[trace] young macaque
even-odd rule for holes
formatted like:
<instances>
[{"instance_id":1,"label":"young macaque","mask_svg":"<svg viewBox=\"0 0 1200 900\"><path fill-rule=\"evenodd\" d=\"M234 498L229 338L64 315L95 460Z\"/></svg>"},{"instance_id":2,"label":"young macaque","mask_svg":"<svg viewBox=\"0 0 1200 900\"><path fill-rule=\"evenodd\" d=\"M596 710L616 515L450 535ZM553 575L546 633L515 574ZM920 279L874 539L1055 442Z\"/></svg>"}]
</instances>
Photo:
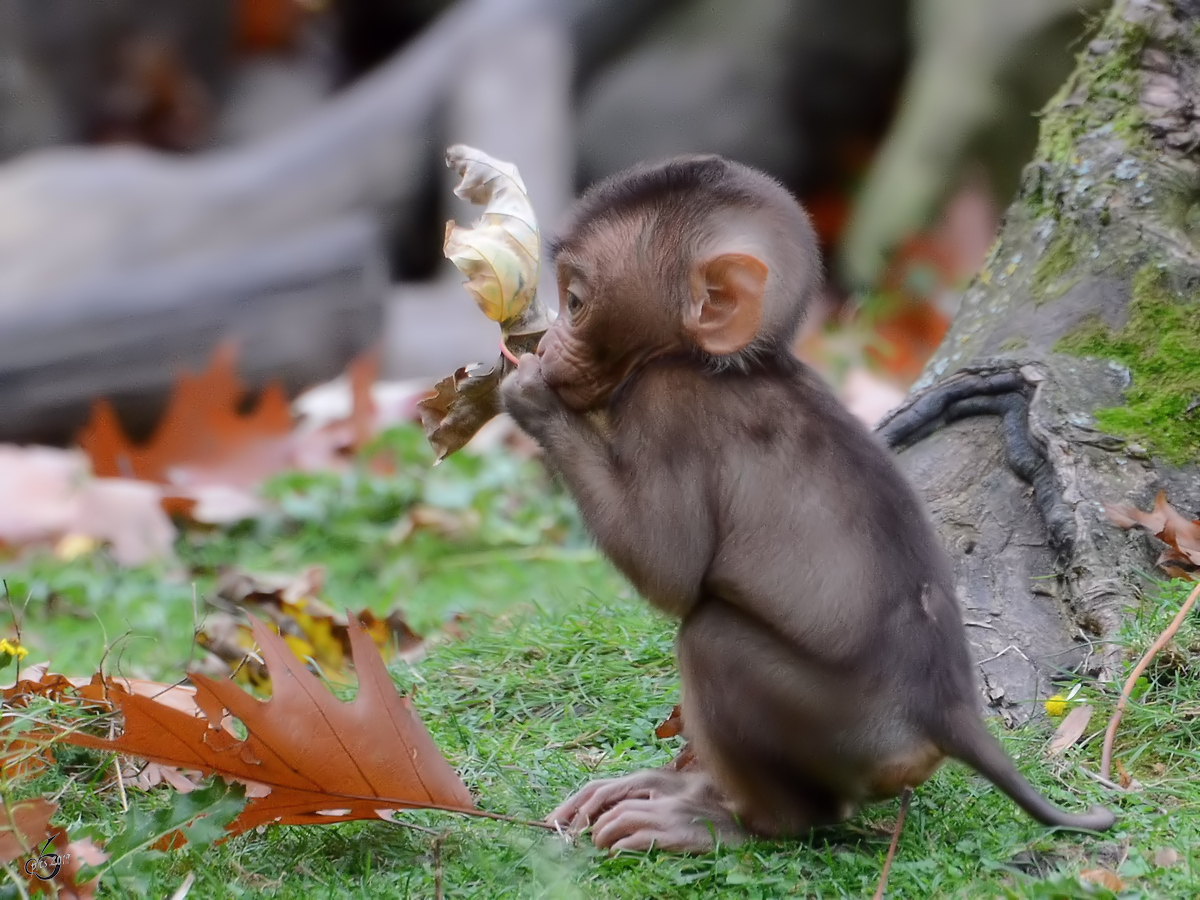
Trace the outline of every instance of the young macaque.
<instances>
[{"instance_id":1,"label":"young macaque","mask_svg":"<svg viewBox=\"0 0 1200 900\"><path fill-rule=\"evenodd\" d=\"M969 763L1042 824L1089 830L1108 829L1115 817L1102 806L1074 815L1055 808L1026 781L984 725L950 565L920 501L886 450L837 402L821 379L793 356L790 343L822 277L814 233L804 212L784 188L765 175L717 156L680 158L623 173L589 190L553 251L561 299L560 317L502 385L503 406L536 442L569 488L599 546L650 602L681 620L677 638L684 726L699 764L686 771L656 770L591 783L551 813L548 820L579 830L589 826L598 847L704 851L720 840L796 835L848 817L862 802L891 797L926 780L947 756Z\"/></svg>"}]
</instances>

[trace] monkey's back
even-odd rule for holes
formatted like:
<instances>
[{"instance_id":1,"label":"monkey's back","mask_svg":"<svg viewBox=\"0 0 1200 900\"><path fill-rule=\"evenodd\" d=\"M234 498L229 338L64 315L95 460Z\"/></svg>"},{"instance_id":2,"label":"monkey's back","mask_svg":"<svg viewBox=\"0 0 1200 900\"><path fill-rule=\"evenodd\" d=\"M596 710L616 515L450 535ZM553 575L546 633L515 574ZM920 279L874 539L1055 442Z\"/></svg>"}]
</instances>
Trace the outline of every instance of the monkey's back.
<instances>
[{"instance_id":1,"label":"monkey's back","mask_svg":"<svg viewBox=\"0 0 1200 900\"><path fill-rule=\"evenodd\" d=\"M789 358L749 371L711 372L687 361L663 361L648 366L614 398L613 451L641 461L638 469L703 480L702 504L691 514L709 519L715 531L711 558L701 589L761 620L801 652L822 664L873 672L886 670L951 703L970 696L973 688L969 657L949 563L922 503L888 451L836 399L818 376L798 361ZM621 407L653 404L625 418ZM855 661L870 658L876 664L860 668ZM638 426L635 432L621 426L624 418Z\"/></svg>"}]
</instances>

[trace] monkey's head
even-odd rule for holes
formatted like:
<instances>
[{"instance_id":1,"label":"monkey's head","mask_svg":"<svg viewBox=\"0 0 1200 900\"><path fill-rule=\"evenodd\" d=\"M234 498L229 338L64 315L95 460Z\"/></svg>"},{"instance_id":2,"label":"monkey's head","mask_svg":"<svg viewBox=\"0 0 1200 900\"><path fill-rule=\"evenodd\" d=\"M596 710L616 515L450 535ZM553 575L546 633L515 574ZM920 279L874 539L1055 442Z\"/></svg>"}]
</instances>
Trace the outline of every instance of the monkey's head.
<instances>
[{"instance_id":1,"label":"monkey's head","mask_svg":"<svg viewBox=\"0 0 1200 900\"><path fill-rule=\"evenodd\" d=\"M560 294L560 314L537 349L545 382L571 408L581 411L602 406L626 378L648 361L661 356L687 354L715 369L750 366L762 356L786 351L821 279L816 239L806 215L786 189L765 174L716 156L689 156L628 170L593 187L582 197L563 236L551 246Z\"/></svg>"}]
</instances>

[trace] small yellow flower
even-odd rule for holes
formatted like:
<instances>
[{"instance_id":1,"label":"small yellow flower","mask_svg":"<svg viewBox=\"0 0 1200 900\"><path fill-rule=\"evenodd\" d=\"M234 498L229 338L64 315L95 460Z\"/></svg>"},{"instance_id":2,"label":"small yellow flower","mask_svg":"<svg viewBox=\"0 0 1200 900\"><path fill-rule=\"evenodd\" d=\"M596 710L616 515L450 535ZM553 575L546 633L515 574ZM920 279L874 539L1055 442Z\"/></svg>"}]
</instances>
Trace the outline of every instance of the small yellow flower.
<instances>
[{"instance_id":1,"label":"small yellow flower","mask_svg":"<svg viewBox=\"0 0 1200 900\"><path fill-rule=\"evenodd\" d=\"M1056 694L1045 701L1044 707L1048 715L1057 718L1063 716L1067 710L1068 704L1067 698L1060 694Z\"/></svg>"},{"instance_id":2,"label":"small yellow flower","mask_svg":"<svg viewBox=\"0 0 1200 900\"><path fill-rule=\"evenodd\" d=\"M84 534L72 533L63 536L55 546L54 553L59 559L69 562L93 553L99 548L99 542L94 538Z\"/></svg>"},{"instance_id":3,"label":"small yellow flower","mask_svg":"<svg viewBox=\"0 0 1200 900\"><path fill-rule=\"evenodd\" d=\"M24 659L28 654L28 649L17 643L12 643L6 639L0 639L0 653L4 653L19 660Z\"/></svg>"}]
</instances>

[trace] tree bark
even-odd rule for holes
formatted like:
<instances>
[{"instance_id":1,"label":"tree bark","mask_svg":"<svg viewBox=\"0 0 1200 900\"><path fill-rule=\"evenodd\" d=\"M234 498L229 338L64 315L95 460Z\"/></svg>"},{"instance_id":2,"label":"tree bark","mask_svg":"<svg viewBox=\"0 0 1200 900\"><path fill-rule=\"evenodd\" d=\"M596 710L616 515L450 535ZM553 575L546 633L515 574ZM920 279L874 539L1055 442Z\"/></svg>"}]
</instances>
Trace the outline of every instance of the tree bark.
<instances>
[{"instance_id":1,"label":"tree bark","mask_svg":"<svg viewBox=\"0 0 1200 900\"><path fill-rule=\"evenodd\" d=\"M968 634L980 664L986 700L1012 724L1034 713L1058 676L1074 673L1112 679L1121 651L1112 641L1127 609L1136 603L1159 548L1139 532L1125 532L1106 521L1103 503L1130 502L1147 509L1159 488L1189 518L1200 513L1200 401L1200 388L1163 348L1200 348L1200 246L1199 110L1192 104L1200 78L1200 2L1196 0L1117 0L1067 83L1043 113L1040 144L986 264L969 288L948 334L905 405L880 425L881 436L899 451L902 464L923 492L945 543L954 556ZM1157 392L1161 420L1129 403L1134 390ZM1114 335L1136 350L1093 352L1116 346ZM1146 318L1149 308L1179 312ZM1109 340L1083 341L1089 333Z\"/></svg>"}]
</instances>

